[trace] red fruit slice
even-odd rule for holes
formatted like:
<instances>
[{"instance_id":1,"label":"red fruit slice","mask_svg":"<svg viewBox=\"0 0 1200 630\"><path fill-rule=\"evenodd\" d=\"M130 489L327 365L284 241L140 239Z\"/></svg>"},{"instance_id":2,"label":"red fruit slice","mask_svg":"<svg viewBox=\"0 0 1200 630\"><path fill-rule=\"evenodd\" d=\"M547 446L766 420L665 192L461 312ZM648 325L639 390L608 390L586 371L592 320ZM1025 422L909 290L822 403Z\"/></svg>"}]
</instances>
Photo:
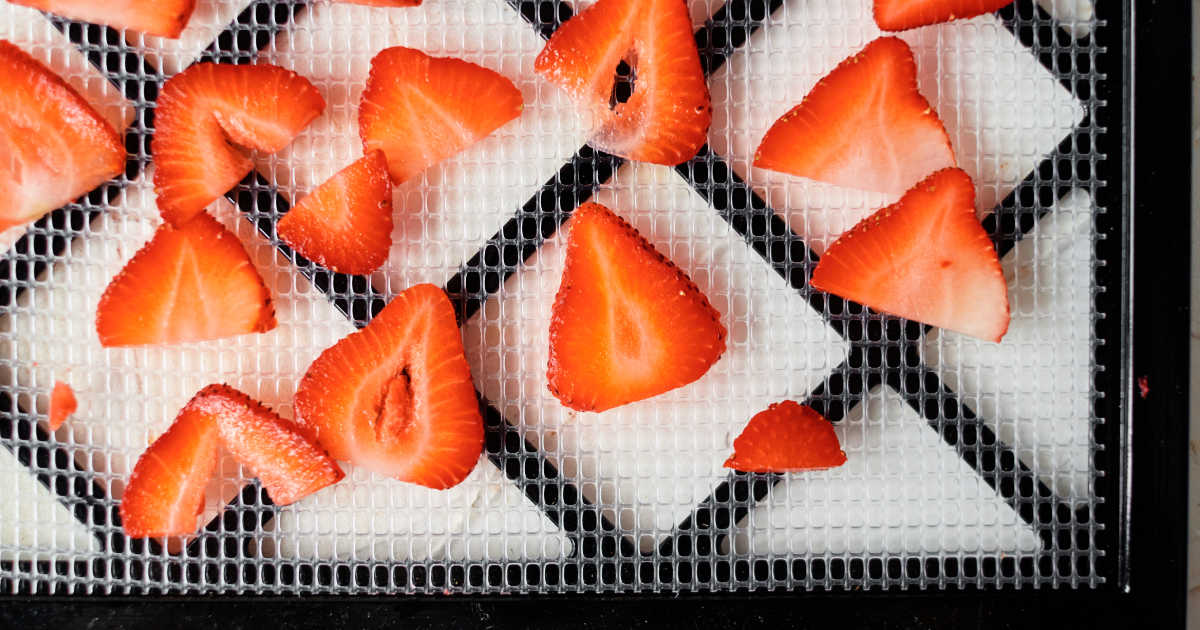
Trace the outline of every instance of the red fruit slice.
<instances>
[{"instance_id":1,"label":"red fruit slice","mask_svg":"<svg viewBox=\"0 0 1200 630\"><path fill-rule=\"evenodd\" d=\"M0 39L0 200L0 231L30 222L72 201L123 172L127 155L121 137L71 86L19 48Z\"/></svg>"},{"instance_id":2,"label":"red fruit slice","mask_svg":"<svg viewBox=\"0 0 1200 630\"><path fill-rule=\"evenodd\" d=\"M880 29L887 31L900 31L926 25L973 17L995 11L1011 3L1013 0L875 0L874 11L875 20Z\"/></svg>"},{"instance_id":3,"label":"red fruit slice","mask_svg":"<svg viewBox=\"0 0 1200 630\"><path fill-rule=\"evenodd\" d=\"M240 391L225 385L210 385L198 393L188 405L189 410L209 416L216 426L223 445L258 477L275 505L288 505L341 480L345 475L337 464L296 426Z\"/></svg>"},{"instance_id":4,"label":"red fruit slice","mask_svg":"<svg viewBox=\"0 0 1200 630\"><path fill-rule=\"evenodd\" d=\"M235 145L263 153L273 153L290 143L296 135L323 111L325 104L317 89L305 78L287 69L266 64L244 65L196 63L167 81L160 92L155 115L155 131L151 144L155 165L154 182L158 205L164 219L177 227L184 224L242 180L252 169L251 160Z\"/></svg>"},{"instance_id":5,"label":"red fruit slice","mask_svg":"<svg viewBox=\"0 0 1200 630\"><path fill-rule=\"evenodd\" d=\"M1006 284L994 247L975 215L973 185L968 175L957 168L939 171L918 184L898 202L875 213L841 236L826 252L812 275L812 285L881 311L992 341L1000 341L1009 326L1009 311Z\"/></svg>"},{"instance_id":6,"label":"red fruit slice","mask_svg":"<svg viewBox=\"0 0 1200 630\"><path fill-rule=\"evenodd\" d=\"M917 90L915 61L908 45L895 37L877 38L857 54L844 61L812 89L802 102L776 121L763 138L754 158L755 166L832 183L841 186L899 194L933 171L955 165L955 157L945 127L924 97Z\"/></svg>"},{"instance_id":7,"label":"red fruit slice","mask_svg":"<svg viewBox=\"0 0 1200 630\"><path fill-rule=\"evenodd\" d=\"M410 179L425 169L465 149L519 115L523 107L522 95L509 79L486 68L456 58L438 58L410 48L392 47L383 50L372 59L370 72L359 108L359 130L365 153L380 149L385 153L392 180L398 184Z\"/></svg>"},{"instance_id":8,"label":"red fruit slice","mask_svg":"<svg viewBox=\"0 0 1200 630\"><path fill-rule=\"evenodd\" d=\"M101 344L106 347L177 343L207 340L254 332L266 332L277 326L270 295L238 239L209 215L203 214L181 228L161 225L151 241L140 250L113 279L98 302L96 326Z\"/></svg>"},{"instance_id":9,"label":"red fruit slice","mask_svg":"<svg viewBox=\"0 0 1200 630\"><path fill-rule=\"evenodd\" d=\"M599 0L560 26L535 61L535 71L567 92L592 118L591 146L608 153L633 160L676 166L694 156L706 140L712 114L710 98L694 37L688 9L683 0ZM636 79L631 97L626 102L610 106L617 66L624 61L634 68Z\"/></svg>"},{"instance_id":10,"label":"red fruit slice","mask_svg":"<svg viewBox=\"0 0 1200 630\"><path fill-rule=\"evenodd\" d=\"M77 411L78 405L73 389L67 384L61 381L56 381L51 392L48 414L48 427L52 432L60 428L67 418Z\"/></svg>"},{"instance_id":11,"label":"red fruit slice","mask_svg":"<svg viewBox=\"0 0 1200 630\"><path fill-rule=\"evenodd\" d=\"M127 484L120 505L120 516L125 534L133 538L189 535L197 530L197 516L203 508L205 489L215 470L217 462L218 438L216 427L209 416L189 406L184 407L170 428L141 455Z\"/></svg>"},{"instance_id":12,"label":"red fruit slice","mask_svg":"<svg viewBox=\"0 0 1200 630\"><path fill-rule=\"evenodd\" d=\"M319 355L301 380L294 402L298 422L312 432L332 456L395 478L438 490L459 484L475 467L483 446L483 423L451 302L439 287L422 283L400 293L363 329L348 336Z\"/></svg>"},{"instance_id":13,"label":"red fruit slice","mask_svg":"<svg viewBox=\"0 0 1200 630\"><path fill-rule=\"evenodd\" d=\"M691 279L643 238L634 228L602 205L585 202L571 216L564 272L554 303L550 328L548 380L549 390L567 407L584 411L601 411L660 394L700 379L724 352L726 332L718 313Z\"/></svg>"},{"instance_id":14,"label":"red fruit slice","mask_svg":"<svg viewBox=\"0 0 1200 630\"><path fill-rule=\"evenodd\" d=\"M102 2L95 0L14 0L15 4L20 4L73 19L169 38L178 38L194 9L195 0L106 0Z\"/></svg>"},{"instance_id":15,"label":"red fruit slice","mask_svg":"<svg viewBox=\"0 0 1200 630\"><path fill-rule=\"evenodd\" d=\"M385 262L391 245L392 219L391 186L384 154L380 151L373 151L336 174L293 207L277 224L277 234L290 247L308 259L339 273L364 274L372 272Z\"/></svg>"},{"instance_id":16,"label":"red fruit slice","mask_svg":"<svg viewBox=\"0 0 1200 630\"><path fill-rule=\"evenodd\" d=\"M753 416L743 431L734 441L734 453L724 463L725 467L745 472L768 473L779 473L826 469L841 466L847 459L841 448L832 424L810 407L788 400L770 405L767 409Z\"/></svg>"}]
</instances>

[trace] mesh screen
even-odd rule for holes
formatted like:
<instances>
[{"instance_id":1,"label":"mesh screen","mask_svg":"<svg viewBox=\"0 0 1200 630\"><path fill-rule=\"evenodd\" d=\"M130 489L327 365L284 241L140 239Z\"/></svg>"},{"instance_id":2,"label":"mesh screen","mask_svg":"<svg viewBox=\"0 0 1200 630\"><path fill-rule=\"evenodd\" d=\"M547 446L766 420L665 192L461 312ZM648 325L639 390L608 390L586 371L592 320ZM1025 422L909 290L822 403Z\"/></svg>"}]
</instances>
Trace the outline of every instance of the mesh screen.
<instances>
[{"instance_id":1,"label":"mesh screen","mask_svg":"<svg viewBox=\"0 0 1200 630\"><path fill-rule=\"evenodd\" d=\"M553 30L588 1L427 0L420 8L383 9L341 3L202 0L180 40L141 36L0 4L0 32L74 84L127 137L127 174L31 226L0 234L0 443L0 591L14 593L569 592L1099 585L1107 573L1097 512L1099 399L1095 297L1105 289L1097 251L1103 106L1095 93L1110 54L1097 42L1110 28L1086 0L1023 0L993 15L902 33L917 57L920 88L945 122L960 163L976 182L978 213L1001 254L1014 320L1005 341L994 345L882 315L810 288L807 280L821 253L843 230L895 198L750 168L752 152L767 128L837 63L878 36L868 0L694 0L689 3L715 108L708 146L679 168L629 163L588 149L584 125L565 95L535 75L532 62ZM346 466L347 479L287 508L277 508L231 457L223 455L196 537L132 541L122 535L116 508L135 460L197 390L211 382L228 382L290 418L296 383L316 354L370 319L395 294L418 281L443 285L457 305L474 380L486 406L487 442L479 466L463 484L440 493ZM159 222L150 179L154 100L162 81L198 59L282 64L313 80L329 106L287 149L256 159L257 171L209 210L239 237L274 295L280 325L268 334L169 347L105 350L94 334L94 309L108 281L150 236ZM729 334L727 353L702 380L668 394L599 414L566 410L546 389L547 326L563 263L564 230L574 208L590 198L614 209L691 276L721 313ZM371 57L393 44L471 60L514 80L526 101L523 115L480 143L396 188L394 244L387 264L370 278L333 274L290 252L275 236L274 223L297 200L361 154L355 113ZM849 463L828 472L754 476L721 468L736 436L752 414L783 398L807 402L834 422ZM81 410L53 435L44 425L49 393L56 378L74 386Z\"/></svg>"}]
</instances>

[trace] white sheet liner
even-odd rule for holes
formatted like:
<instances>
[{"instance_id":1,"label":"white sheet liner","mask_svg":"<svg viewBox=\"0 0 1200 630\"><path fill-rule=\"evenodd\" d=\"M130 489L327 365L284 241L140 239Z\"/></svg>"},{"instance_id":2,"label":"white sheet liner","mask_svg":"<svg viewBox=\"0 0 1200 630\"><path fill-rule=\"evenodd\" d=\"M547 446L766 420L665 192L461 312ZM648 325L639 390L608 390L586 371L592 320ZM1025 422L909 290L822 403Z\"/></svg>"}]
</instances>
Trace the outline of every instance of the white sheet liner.
<instances>
[{"instance_id":1,"label":"white sheet liner","mask_svg":"<svg viewBox=\"0 0 1200 630\"><path fill-rule=\"evenodd\" d=\"M906 556L935 557L959 554L1029 554L1038 551L1040 543L1032 528L1019 517L893 389L877 386L861 404L852 409L835 429L848 458L845 465L830 470L788 474L738 525L722 551L761 556L820 557L871 554L900 554Z\"/></svg>"}]
</instances>

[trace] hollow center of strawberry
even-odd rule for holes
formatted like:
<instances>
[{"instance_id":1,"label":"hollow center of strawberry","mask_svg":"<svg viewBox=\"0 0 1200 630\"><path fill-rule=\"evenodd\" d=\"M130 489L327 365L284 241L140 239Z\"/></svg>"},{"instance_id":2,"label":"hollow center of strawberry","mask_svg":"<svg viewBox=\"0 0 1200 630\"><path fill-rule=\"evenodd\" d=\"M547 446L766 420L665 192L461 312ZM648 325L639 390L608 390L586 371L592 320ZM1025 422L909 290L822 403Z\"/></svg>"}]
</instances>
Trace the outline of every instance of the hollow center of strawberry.
<instances>
[{"instance_id":1,"label":"hollow center of strawberry","mask_svg":"<svg viewBox=\"0 0 1200 630\"><path fill-rule=\"evenodd\" d=\"M386 443L394 443L402 441L403 437L412 427L415 417L415 403L412 385L411 366L405 365L391 378L386 382L383 396L375 427L377 440Z\"/></svg>"},{"instance_id":2,"label":"hollow center of strawberry","mask_svg":"<svg viewBox=\"0 0 1200 630\"><path fill-rule=\"evenodd\" d=\"M610 109L616 109L618 105L628 102L631 98L636 87L637 77L635 57L632 52L615 67L612 87L608 103Z\"/></svg>"}]
</instances>

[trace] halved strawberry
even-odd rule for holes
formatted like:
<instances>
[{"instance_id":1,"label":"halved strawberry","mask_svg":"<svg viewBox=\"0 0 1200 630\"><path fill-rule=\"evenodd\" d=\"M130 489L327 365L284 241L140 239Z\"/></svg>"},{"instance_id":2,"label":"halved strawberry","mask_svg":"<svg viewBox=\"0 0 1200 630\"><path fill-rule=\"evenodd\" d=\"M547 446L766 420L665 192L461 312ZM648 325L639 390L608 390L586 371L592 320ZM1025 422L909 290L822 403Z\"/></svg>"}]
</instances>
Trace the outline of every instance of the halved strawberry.
<instances>
[{"instance_id":1,"label":"halved strawberry","mask_svg":"<svg viewBox=\"0 0 1200 630\"><path fill-rule=\"evenodd\" d=\"M143 33L177 39L194 10L195 0L107 0L100 2L93 0L14 0L12 2L69 18Z\"/></svg>"},{"instance_id":2,"label":"halved strawberry","mask_svg":"<svg viewBox=\"0 0 1200 630\"><path fill-rule=\"evenodd\" d=\"M359 130L365 153L379 149L385 153L392 180L399 185L429 167L463 150L521 114L523 106L522 95L509 79L491 70L459 59L432 57L418 50L402 47L391 47L383 50L372 59L370 72L359 106Z\"/></svg>"},{"instance_id":3,"label":"halved strawberry","mask_svg":"<svg viewBox=\"0 0 1200 630\"><path fill-rule=\"evenodd\" d=\"M724 354L726 331L717 312L690 278L642 237L634 228L604 206L585 202L571 216L564 272L553 306L549 337L548 387L568 407L584 411L601 411L661 394L699 379Z\"/></svg>"},{"instance_id":4,"label":"halved strawberry","mask_svg":"<svg viewBox=\"0 0 1200 630\"><path fill-rule=\"evenodd\" d=\"M77 198L124 171L126 154L121 137L75 90L47 68L13 44L0 39L0 231L30 222Z\"/></svg>"},{"instance_id":5,"label":"halved strawberry","mask_svg":"<svg viewBox=\"0 0 1200 630\"><path fill-rule=\"evenodd\" d=\"M351 274L364 274L372 272L386 260L391 244L392 219L391 186L385 157L381 151L371 151L332 177L293 207L277 224L277 235L293 249L305 257L336 272Z\"/></svg>"},{"instance_id":6,"label":"halved strawberry","mask_svg":"<svg viewBox=\"0 0 1200 630\"><path fill-rule=\"evenodd\" d=\"M307 79L287 69L267 64L239 65L206 63L194 64L165 83L158 97L155 118L155 132L150 145L155 163L154 182L159 208L165 220L176 226L181 226L234 186L252 170L252 161L236 145L263 153L272 153L289 144L297 134L323 111L325 103L319 92Z\"/></svg>"},{"instance_id":7,"label":"halved strawberry","mask_svg":"<svg viewBox=\"0 0 1200 630\"><path fill-rule=\"evenodd\" d=\"M442 490L458 484L471 472L478 460L483 446L483 422L452 305L440 287L422 283L400 293L362 330L351 334L323 352L309 368L300 383L294 400L297 422L315 434L316 439L334 457L404 481Z\"/></svg>"},{"instance_id":8,"label":"halved strawberry","mask_svg":"<svg viewBox=\"0 0 1200 630\"><path fill-rule=\"evenodd\" d=\"M725 467L745 472L768 473L779 473L826 469L841 466L847 460L831 423L810 407L788 400L771 405L765 410L753 416L743 431L734 441L734 453L724 463Z\"/></svg>"},{"instance_id":9,"label":"halved strawberry","mask_svg":"<svg viewBox=\"0 0 1200 630\"><path fill-rule=\"evenodd\" d=\"M56 381L51 392L48 414L48 426L51 431L56 431L65 421L71 415L77 411L78 405L73 389L67 384L61 381Z\"/></svg>"},{"instance_id":10,"label":"halved strawberry","mask_svg":"<svg viewBox=\"0 0 1200 630\"><path fill-rule=\"evenodd\" d=\"M688 9L684 0L599 0L564 23L550 39L535 61L535 71L567 92L592 120L592 136L588 143L599 150L628 159L674 166L693 157L705 142L712 115L711 102L693 33ZM629 100L611 106L617 66L624 60L634 71L636 80Z\"/></svg>"},{"instance_id":11,"label":"halved strawberry","mask_svg":"<svg viewBox=\"0 0 1200 630\"><path fill-rule=\"evenodd\" d=\"M120 515L124 532L129 537L181 536L193 533L197 527L197 518L203 506L205 490L216 468L219 441L216 426L210 417L188 405L183 408L169 429L163 434L141 455L127 484L120 505Z\"/></svg>"},{"instance_id":12,"label":"halved strawberry","mask_svg":"<svg viewBox=\"0 0 1200 630\"><path fill-rule=\"evenodd\" d=\"M915 60L908 45L898 38L886 37L875 40L819 81L802 102L776 121L765 135L754 156L755 166L849 187L899 194L933 171L956 165L948 135L940 119L917 89Z\"/></svg>"},{"instance_id":13,"label":"halved strawberry","mask_svg":"<svg viewBox=\"0 0 1200 630\"><path fill-rule=\"evenodd\" d=\"M875 0L874 13L876 23L883 31L899 31L942 22L973 17L995 11L1011 3L1013 0Z\"/></svg>"},{"instance_id":14,"label":"halved strawberry","mask_svg":"<svg viewBox=\"0 0 1200 630\"><path fill-rule=\"evenodd\" d=\"M296 426L240 391L225 385L210 385L199 392L187 405L191 411L207 415L215 424L223 445L244 465L253 471L276 505L288 505L341 480L345 474L331 457Z\"/></svg>"},{"instance_id":15,"label":"halved strawberry","mask_svg":"<svg viewBox=\"0 0 1200 630\"><path fill-rule=\"evenodd\" d=\"M973 182L964 171L956 168L935 172L904 195L900 201L875 213L841 236L825 253L812 275L813 286L885 312L991 341L999 341L1008 329L1009 315L1007 289L995 248L975 215Z\"/></svg>"},{"instance_id":16,"label":"halved strawberry","mask_svg":"<svg viewBox=\"0 0 1200 630\"><path fill-rule=\"evenodd\" d=\"M268 331L277 326L270 295L238 239L208 214L202 214L181 228L161 225L151 239L112 280L102 296L97 307L96 326L101 344L105 347L177 343L215 339L246 333Z\"/></svg>"}]
</instances>

